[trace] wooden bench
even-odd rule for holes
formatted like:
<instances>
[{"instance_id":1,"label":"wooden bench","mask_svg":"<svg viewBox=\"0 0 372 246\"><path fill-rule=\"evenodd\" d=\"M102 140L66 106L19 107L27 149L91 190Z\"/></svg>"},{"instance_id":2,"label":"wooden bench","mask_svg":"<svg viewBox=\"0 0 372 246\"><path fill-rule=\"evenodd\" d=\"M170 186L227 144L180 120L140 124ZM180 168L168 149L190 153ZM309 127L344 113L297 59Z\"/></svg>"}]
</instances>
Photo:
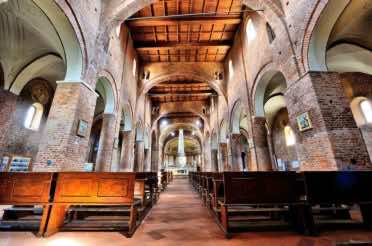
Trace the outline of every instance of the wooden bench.
<instances>
[{"instance_id":1,"label":"wooden bench","mask_svg":"<svg viewBox=\"0 0 372 246\"><path fill-rule=\"evenodd\" d=\"M0 227L10 229L14 228L29 229L37 228L37 236L42 236L46 227L50 206L50 196L53 191L52 187L53 173L38 173L34 172L18 173L10 173L6 172L4 173L0 173L0 205L13 205L17 207L7 209ZM20 220L23 215L42 215L40 216L35 216L36 219L22 221ZM40 206L40 208L36 208L33 206ZM34 213L37 209L38 213Z\"/></svg>"},{"instance_id":2,"label":"wooden bench","mask_svg":"<svg viewBox=\"0 0 372 246\"><path fill-rule=\"evenodd\" d=\"M141 203L143 207L151 206L157 201L158 197L158 182L157 173L153 172L137 172L136 174L135 193L135 197L137 197L141 199Z\"/></svg>"},{"instance_id":3,"label":"wooden bench","mask_svg":"<svg viewBox=\"0 0 372 246\"><path fill-rule=\"evenodd\" d=\"M135 173L86 173L68 172L66 173L58 173L56 181L56 186L48 223L45 231L44 236L49 236L54 234L62 229L77 230L85 230L85 225L79 221L74 222L69 224L70 221L66 220L69 208L73 208L75 211L79 211L79 206L91 206L91 210L102 213L111 212L116 209L116 212L127 212L129 216L120 218L120 223L112 219L102 220L95 220L90 222L89 231L94 227L98 230L126 230L125 235L129 237L132 236L137 226L137 209L140 203L135 201L134 197ZM86 212L87 207L81 208Z\"/></svg>"},{"instance_id":4,"label":"wooden bench","mask_svg":"<svg viewBox=\"0 0 372 246\"><path fill-rule=\"evenodd\" d=\"M305 203L296 205L296 223L301 232L311 235L318 235L318 225L330 223L338 221L344 224L351 221L349 216L337 216L327 220L323 220L316 218L319 213L323 212L331 213L335 215L345 215L353 205L359 205L364 225L370 228L372 227L372 172L368 171L333 171L328 172L305 172L300 174L304 183L304 191L303 195Z\"/></svg>"},{"instance_id":5,"label":"wooden bench","mask_svg":"<svg viewBox=\"0 0 372 246\"><path fill-rule=\"evenodd\" d=\"M297 181L295 172L225 172L223 175L223 185L224 193L223 200L219 202L219 211L215 214L219 215L218 222L225 235L229 238L234 229L246 229L248 224L257 227L260 221L267 225L272 225L275 218L279 225L288 224L288 221L282 221L289 218L291 206L299 202L298 195L294 188ZM245 223L251 221L253 223ZM267 223L268 219L271 222ZM249 216L253 217L251 220Z\"/></svg>"}]
</instances>

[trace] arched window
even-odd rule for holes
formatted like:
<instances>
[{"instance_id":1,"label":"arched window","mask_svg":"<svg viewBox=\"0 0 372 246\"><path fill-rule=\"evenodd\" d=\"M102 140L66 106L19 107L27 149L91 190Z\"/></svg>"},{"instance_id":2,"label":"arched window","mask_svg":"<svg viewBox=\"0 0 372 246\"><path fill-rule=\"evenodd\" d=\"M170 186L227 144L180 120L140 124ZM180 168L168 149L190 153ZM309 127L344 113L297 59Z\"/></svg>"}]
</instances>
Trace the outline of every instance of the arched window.
<instances>
[{"instance_id":1,"label":"arched window","mask_svg":"<svg viewBox=\"0 0 372 246\"><path fill-rule=\"evenodd\" d=\"M136 59L133 59L133 69L132 73L133 71L133 76L136 76L137 64Z\"/></svg>"},{"instance_id":2,"label":"arched window","mask_svg":"<svg viewBox=\"0 0 372 246\"><path fill-rule=\"evenodd\" d=\"M368 123L372 123L372 107L370 101L366 100L362 100L364 101L361 101L360 106L362 112L364 117L365 117L366 122Z\"/></svg>"},{"instance_id":3,"label":"arched window","mask_svg":"<svg viewBox=\"0 0 372 246\"><path fill-rule=\"evenodd\" d=\"M24 126L29 129L34 130L38 130L40 126L41 121L43 114L43 110L44 110L43 106L39 103L33 103L35 104L31 105L27 112L26 117L24 122Z\"/></svg>"},{"instance_id":4,"label":"arched window","mask_svg":"<svg viewBox=\"0 0 372 246\"><path fill-rule=\"evenodd\" d=\"M256 30L253 23L251 19L249 19L246 27L246 32L248 40L248 42L252 41L256 38L257 32L256 34Z\"/></svg>"},{"instance_id":5,"label":"arched window","mask_svg":"<svg viewBox=\"0 0 372 246\"><path fill-rule=\"evenodd\" d=\"M287 146L291 146L295 145L296 141L295 135L291 127L289 126L285 126L284 131L284 132L286 143Z\"/></svg>"},{"instance_id":6,"label":"arched window","mask_svg":"<svg viewBox=\"0 0 372 246\"><path fill-rule=\"evenodd\" d=\"M234 70L232 60L229 60L229 65L228 63L229 69L229 74L230 80L232 78L234 74Z\"/></svg>"}]
</instances>

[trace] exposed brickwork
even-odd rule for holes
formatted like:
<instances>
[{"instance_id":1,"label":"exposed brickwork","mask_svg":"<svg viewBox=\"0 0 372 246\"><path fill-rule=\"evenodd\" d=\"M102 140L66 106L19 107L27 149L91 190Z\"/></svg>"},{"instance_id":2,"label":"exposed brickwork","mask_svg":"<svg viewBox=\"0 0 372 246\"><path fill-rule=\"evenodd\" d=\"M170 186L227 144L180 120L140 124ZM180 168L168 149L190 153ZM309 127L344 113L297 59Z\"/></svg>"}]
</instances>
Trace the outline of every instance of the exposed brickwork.
<instances>
[{"instance_id":1,"label":"exposed brickwork","mask_svg":"<svg viewBox=\"0 0 372 246\"><path fill-rule=\"evenodd\" d=\"M252 124L253 130L252 128L253 134L253 138L257 161L256 165L257 165L259 171L265 171L272 170L272 167L270 157L267 140L266 119L262 117L254 117Z\"/></svg>"},{"instance_id":2,"label":"exposed brickwork","mask_svg":"<svg viewBox=\"0 0 372 246\"><path fill-rule=\"evenodd\" d=\"M34 170L52 171L73 170L83 170L87 157L89 137L93 116L96 99L96 94L80 83L59 83L56 90L54 98L40 146L38 154L34 164ZM87 133L86 137L76 136L79 120L85 120L88 124ZM48 166L47 163L48 159L52 161L52 165Z\"/></svg>"},{"instance_id":3,"label":"exposed brickwork","mask_svg":"<svg viewBox=\"0 0 372 246\"><path fill-rule=\"evenodd\" d=\"M104 114L103 117L101 132L98 152L97 155L96 167L96 171L105 171L103 172L111 171L111 166L113 154L114 141L115 137L115 131L116 115L112 114Z\"/></svg>"},{"instance_id":4,"label":"exposed brickwork","mask_svg":"<svg viewBox=\"0 0 372 246\"><path fill-rule=\"evenodd\" d=\"M17 96L7 91L0 89L0 154L4 153L7 147L7 137L9 133L9 130L13 122L13 114L15 113L17 101Z\"/></svg>"},{"instance_id":5,"label":"exposed brickwork","mask_svg":"<svg viewBox=\"0 0 372 246\"><path fill-rule=\"evenodd\" d=\"M299 139L298 150L303 170L324 170L329 169L366 168L369 161L368 154L360 132L356 126L348 101L344 93L343 86L337 73L318 73L312 72L307 74L289 88L286 93L286 98L290 121L291 125ZM296 117L305 112L309 112L313 127L313 129L303 132L299 132L296 121ZM351 165L354 161L356 165Z\"/></svg>"}]
</instances>

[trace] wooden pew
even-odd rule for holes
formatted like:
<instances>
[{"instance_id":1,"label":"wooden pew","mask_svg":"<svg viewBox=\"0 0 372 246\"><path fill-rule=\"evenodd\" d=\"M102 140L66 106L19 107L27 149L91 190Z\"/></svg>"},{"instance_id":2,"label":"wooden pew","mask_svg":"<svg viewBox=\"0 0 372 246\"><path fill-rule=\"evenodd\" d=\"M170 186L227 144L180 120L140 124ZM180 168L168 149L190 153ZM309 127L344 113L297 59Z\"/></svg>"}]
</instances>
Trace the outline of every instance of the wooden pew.
<instances>
[{"instance_id":1,"label":"wooden pew","mask_svg":"<svg viewBox=\"0 0 372 246\"><path fill-rule=\"evenodd\" d=\"M153 172L137 172L136 174L135 193L135 197L137 197L142 200L141 201L142 206L145 207L149 206L150 207L157 201L158 187L158 182L157 173Z\"/></svg>"},{"instance_id":2,"label":"wooden pew","mask_svg":"<svg viewBox=\"0 0 372 246\"><path fill-rule=\"evenodd\" d=\"M50 194L53 193L52 185L53 177L53 173L33 173L29 172L25 173L14 173L4 172L0 174L0 205L13 205L17 206L10 210L13 212L24 212L31 211L32 214L34 210L34 206L41 206L42 208L40 221L37 223L38 227L37 236L42 236L46 227L50 206ZM11 222L14 227L18 227L22 221L17 220L15 221L10 221L8 216L8 218L0 224L9 224Z\"/></svg>"},{"instance_id":3,"label":"wooden pew","mask_svg":"<svg viewBox=\"0 0 372 246\"><path fill-rule=\"evenodd\" d=\"M265 222L270 221L270 226L272 223L272 216L280 216L281 220L275 222L282 222L290 213L291 205L299 203L298 195L294 188L296 184L296 172L225 172L223 175L224 196L223 201L219 201L219 210L217 213L219 216L218 222L225 235L229 238L234 229L243 229L235 227L240 224L244 225L244 230L249 222L249 215L257 216L259 214L263 214L261 219L253 219L251 225L258 226L260 222Z\"/></svg>"},{"instance_id":4,"label":"wooden pew","mask_svg":"<svg viewBox=\"0 0 372 246\"><path fill-rule=\"evenodd\" d=\"M208 193L207 200L207 207L214 212L217 210L218 204L218 200L223 200L223 194L224 196L223 187L223 173L214 173L209 177L207 179L207 195Z\"/></svg>"},{"instance_id":5,"label":"wooden pew","mask_svg":"<svg viewBox=\"0 0 372 246\"><path fill-rule=\"evenodd\" d=\"M372 184L372 172L368 171L332 171L328 172L305 172L300 174L303 180L305 189L303 195L305 202L304 204L299 204L295 206L296 210L297 226L302 233L313 235L318 235L318 228L317 224L324 222L332 223L333 219L332 218L327 220L315 219L320 212L326 212L336 214L341 212L342 216L352 205L359 205L361 213L363 218L363 222L368 228L372 228L372 194L371 190ZM345 216L343 222L351 222L351 220L345 220L349 216ZM335 218L338 219L340 215Z\"/></svg>"},{"instance_id":6,"label":"wooden pew","mask_svg":"<svg viewBox=\"0 0 372 246\"><path fill-rule=\"evenodd\" d=\"M66 224L66 215L70 207L74 206L76 212L82 204L84 206L91 206L92 211L104 213L108 211L111 212L116 209L116 211L121 212L127 211L129 216L122 223L118 224L126 229L126 236L131 237L137 226L137 209L140 203L135 201L134 197L135 173L86 173L69 172L65 173L58 173L56 181L56 187L51 209L48 223L45 231L44 236L49 236L61 230L63 226L73 230L84 230L84 223L82 227L79 223L70 225ZM103 230L124 229L116 227L110 219L106 223L96 222L92 224L96 225L98 230ZM86 212L86 207L82 208Z\"/></svg>"}]
</instances>

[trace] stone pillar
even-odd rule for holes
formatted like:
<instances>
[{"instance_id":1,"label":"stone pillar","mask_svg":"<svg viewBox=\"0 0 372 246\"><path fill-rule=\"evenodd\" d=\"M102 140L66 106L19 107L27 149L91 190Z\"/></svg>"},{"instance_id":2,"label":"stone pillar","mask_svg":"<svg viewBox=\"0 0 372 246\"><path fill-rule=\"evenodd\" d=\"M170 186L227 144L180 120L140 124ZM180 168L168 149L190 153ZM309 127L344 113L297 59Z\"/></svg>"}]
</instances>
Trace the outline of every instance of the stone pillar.
<instances>
[{"instance_id":1,"label":"stone pillar","mask_svg":"<svg viewBox=\"0 0 372 246\"><path fill-rule=\"evenodd\" d=\"M301 170L326 170L365 169L369 160L367 149L360 132L356 125L343 87L338 73L316 72L309 72L297 81L290 85L285 94L290 121L292 127L296 133L297 137L297 148L299 160L301 161ZM300 132L298 128L296 118L300 115L307 112L312 123L312 128L306 131Z\"/></svg>"},{"instance_id":2,"label":"stone pillar","mask_svg":"<svg viewBox=\"0 0 372 246\"><path fill-rule=\"evenodd\" d=\"M231 158L230 156L231 162L231 166L229 169L229 170L234 171L241 171L243 170L241 157L240 140L240 134L231 134L230 136L230 140L231 154L230 152Z\"/></svg>"},{"instance_id":3,"label":"stone pillar","mask_svg":"<svg viewBox=\"0 0 372 246\"><path fill-rule=\"evenodd\" d=\"M80 82L57 82L57 86L43 135L39 147L39 151L33 165L34 171L80 171L84 170L84 164L87 159L90 131L94 114L97 96L94 90L84 83ZM78 136L77 132L80 121L87 126L82 128L84 131L83 136Z\"/></svg>"},{"instance_id":4,"label":"stone pillar","mask_svg":"<svg viewBox=\"0 0 372 246\"><path fill-rule=\"evenodd\" d=\"M116 116L113 114L104 114L103 117L102 121L102 125L100 137L99 146L97 155L96 166L95 170L99 172L107 172L111 171L111 167L113 151L115 135Z\"/></svg>"},{"instance_id":5,"label":"stone pillar","mask_svg":"<svg viewBox=\"0 0 372 246\"><path fill-rule=\"evenodd\" d=\"M154 144L156 145L152 147L151 158L151 170L152 172L156 172L158 170L159 156L159 150L157 144Z\"/></svg>"},{"instance_id":6,"label":"stone pillar","mask_svg":"<svg viewBox=\"0 0 372 246\"><path fill-rule=\"evenodd\" d=\"M228 150L227 143L220 143L220 149L219 147L220 153L220 159L221 165L220 163L221 170L219 171L227 171L229 170L228 161Z\"/></svg>"},{"instance_id":7,"label":"stone pillar","mask_svg":"<svg viewBox=\"0 0 372 246\"><path fill-rule=\"evenodd\" d=\"M17 99L17 95L14 94L10 92L0 89L0 155L4 154L3 151L6 150L7 146L7 135L12 124L13 118L16 111Z\"/></svg>"},{"instance_id":8,"label":"stone pillar","mask_svg":"<svg viewBox=\"0 0 372 246\"><path fill-rule=\"evenodd\" d=\"M122 147L121 154L120 167L120 171L127 171L125 172L133 171L133 165L134 145L134 136L133 131L124 131L122 137Z\"/></svg>"},{"instance_id":9,"label":"stone pillar","mask_svg":"<svg viewBox=\"0 0 372 246\"><path fill-rule=\"evenodd\" d=\"M217 149L213 149L211 152L211 156L212 170L214 172L218 172L218 151Z\"/></svg>"},{"instance_id":10,"label":"stone pillar","mask_svg":"<svg viewBox=\"0 0 372 246\"><path fill-rule=\"evenodd\" d=\"M203 171L208 172L212 171L212 164L211 153L211 149L210 138L209 138L205 140L204 149L204 162Z\"/></svg>"},{"instance_id":11,"label":"stone pillar","mask_svg":"<svg viewBox=\"0 0 372 246\"><path fill-rule=\"evenodd\" d=\"M254 153L255 154L250 156L252 156L251 160L257 164L252 166L256 166L257 170L260 171L268 171L272 170L272 166L267 139L267 135L266 120L264 117L254 117L252 121L253 133Z\"/></svg>"},{"instance_id":12,"label":"stone pillar","mask_svg":"<svg viewBox=\"0 0 372 246\"><path fill-rule=\"evenodd\" d=\"M136 162L135 163L135 167L134 171L141 172L144 170L144 141L136 141L136 149L135 158Z\"/></svg>"}]
</instances>

